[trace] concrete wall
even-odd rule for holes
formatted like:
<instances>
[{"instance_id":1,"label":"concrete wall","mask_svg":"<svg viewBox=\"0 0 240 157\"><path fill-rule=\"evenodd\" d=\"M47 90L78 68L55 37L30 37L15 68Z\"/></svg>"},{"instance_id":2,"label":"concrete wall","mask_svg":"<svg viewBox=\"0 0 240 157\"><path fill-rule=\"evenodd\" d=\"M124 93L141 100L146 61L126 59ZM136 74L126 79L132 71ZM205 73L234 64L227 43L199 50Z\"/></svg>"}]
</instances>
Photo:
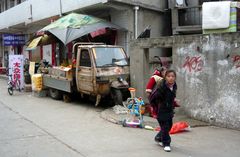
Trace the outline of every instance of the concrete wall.
<instances>
[{"instance_id":1,"label":"concrete wall","mask_svg":"<svg viewBox=\"0 0 240 157\"><path fill-rule=\"evenodd\" d=\"M167 8L168 0L109 0L112 1L119 2L123 3L136 5L148 7L146 8L153 8L157 10L163 10Z\"/></svg>"},{"instance_id":2,"label":"concrete wall","mask_svg":"<svg viewBox=\"0 0 240 157\"><path fill-rule=\"evenodd\" d=\"M218 35L196 36L193 40L192 38L183 40L181 37L177 38L174 47L173 57L174 63L174 68L176 69L178 77L178 97L180 98L182 106L182 110L192 117L198 119L212 123L221 126L240 129L240 56L240 43L237 37L240 34L230 34L225 36Z\"/></svg>"},{"instance_id":3,"label":"concrete wall","mask_svg":"<svg viewBox=\"0 0 240 157\"><path fill-rule=\"evenodd\" d=\"M134 21L133 8L129 6L122 6L123 10L111 9L111 11L109 13L111 17L111 22L124 28L129 31L123 32L125 31L119 31L118 34L117 45L123 46L128 55L129 55L129 45L130 41L134 38L133 28L134 24Z\"/></svg>"},{"instance_id":4,"label":"concrete wall","mask_svg":"<svg viewBox=\"0 0 240 157\"><path fill-rule=\"evenodd\" d=\"M130 68L131 82L131 86L137 89L136 94L137 96L141 96L142 97L147 101L146 94L145 96L145 91L146 85L150 77L153 72L149 63L151 58L156 52L156 50L158 50L163 47L168 48L172 47L173 39L172 37L163 37L161 38L140 39L131 41L130 48ZM161 51L158 51L158 55L161 55ZM151 50L154 49L153 51Z\"/></svg>"},{"instance_id":5,"label":"concrete wall","mask_svg":"<svg viewBox=\"0 0 240 157\"><path fill-rule=\"evenodd\" d=\"M211 123L218 126L239 129L240 131L240 51L240 41L239 37L240 33L226 33L228 34L210 35L178 36L152 39L144 39L133 41L131 44L131 51L133 52L131 56L131 82L133 87L137 88L137 96L144 96L145 86L149 77L149 48L168 47L173 47L173 69L175 69L177 73L178 93L177 97L180 101L181 107L179 112L183 112L194 118Z\"/></svg>"},{"instance_id":6,"label":"concrete wall","mask_svg":"<svg viewBox=\"0 0 240 157\"><path fill-rule=\"evenodd\" d=\"M120 7L125 9L123 10L111 9L109 13L111 17L111 22L120 26L128 30L127 34L123 33L125 32L120 32L118 33L118 37L117 44L124 46L125 50L129 53L131 53L131 51L129 51L130 41L134 39L134 11L132 6L125 6L124 5ZM168 32L172 29L171 28L167 28L168 24L165 20L166 19L166 15L165 14L154 11L148 10L149 9L140 8L138 12L138 35L139 35L143 32L146 27L150 25L151 27L151 37L155 38L161 36L167 35L171 34ZM158 49L159 50L150 50L153 51L151 55L156 55L160 53L162 51Z\"/></svg>"}]
</instances>

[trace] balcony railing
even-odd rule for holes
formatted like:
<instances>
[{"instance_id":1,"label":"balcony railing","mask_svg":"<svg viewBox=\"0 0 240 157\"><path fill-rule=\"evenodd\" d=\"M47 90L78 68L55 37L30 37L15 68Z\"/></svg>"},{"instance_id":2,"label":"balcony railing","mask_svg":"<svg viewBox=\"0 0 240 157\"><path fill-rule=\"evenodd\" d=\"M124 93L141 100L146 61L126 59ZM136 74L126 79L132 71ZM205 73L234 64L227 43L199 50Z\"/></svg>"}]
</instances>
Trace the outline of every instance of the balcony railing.
<instances>
[{"instance_id":1,"label":"balcony railing","mask_svg":"<svg viewBox=\"0 0 240 157\"><path fill-rule=\"evenodd\" d=\"M172 14L173 34L197 34L202 33L202 7L200 6L196 6L194 7L190 7L178 8L172 9Z\"/></svg>"},{"instance_id":2,"label":"balcony railing","mask_svg":"<svg viewBox=\"0 0 240 157\"><path fill-rule=\"evenodd\" d=\"M186 8L179 8L178 12L179 18L179 26L187 26L202 25L202 7L200 6L196 7Z\"/></svg>"}]
</instances>

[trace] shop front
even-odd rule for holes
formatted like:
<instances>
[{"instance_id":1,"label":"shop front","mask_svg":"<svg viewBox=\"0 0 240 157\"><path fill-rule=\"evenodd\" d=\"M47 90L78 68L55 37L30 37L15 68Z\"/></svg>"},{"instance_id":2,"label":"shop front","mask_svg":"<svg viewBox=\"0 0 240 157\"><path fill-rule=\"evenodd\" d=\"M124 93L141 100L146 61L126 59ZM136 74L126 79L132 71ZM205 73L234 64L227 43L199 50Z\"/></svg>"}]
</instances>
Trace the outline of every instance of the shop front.
<instances>
[{"instance_id":1,"label":"shop front","mask_svg":"<svg viewBox=\"0 0 240 157\"><path fill-rule=\"evenodd\" d=\"M26 36L23 34L2 34L2 44L1 48L0 63L0 73L5 73L6 69L9 65L9 55L16 55L23 54L24 44L25 46L26 40Z\"/></svg>"},{"instance_id":2,"label":"shop front","mask_svg":"<svg viewBox=\"0 0 240 157\"><path fill-rule=\"evenodd\" d=\"M115 45L117 36L117 29L123 29L107 21L94 17L87 15L71 13L71 14L67 15L48 25L37 32L36 33L34 38L29 41L31 41L26 49L29 53L29 60L33 62L40 63L41 61L46 62L51 66L68 66L72 64L72 60L73 58L72 54L73 50L73 45L78 42L88 42L93 43L100 42L109 45Z\"/></svg>"}]
</instances>

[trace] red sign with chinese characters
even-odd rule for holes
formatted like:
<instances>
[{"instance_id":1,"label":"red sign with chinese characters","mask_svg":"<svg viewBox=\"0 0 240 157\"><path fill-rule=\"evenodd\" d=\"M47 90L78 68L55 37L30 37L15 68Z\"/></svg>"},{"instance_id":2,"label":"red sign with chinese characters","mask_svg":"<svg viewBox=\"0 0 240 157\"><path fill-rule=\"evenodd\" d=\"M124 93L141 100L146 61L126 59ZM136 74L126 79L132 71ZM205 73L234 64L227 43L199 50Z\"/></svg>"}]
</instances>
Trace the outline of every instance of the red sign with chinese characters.
<instances>
[{"instance_id":1,"label":"red sign with chinese characters","mask_svg":"<svg viewBox=\"0 0 240 157\"><path fill-rule=\"evenodd\" d=\"M13 75L12 76L12 78L15 82L16 79L20 80L21 84L21 88L25 87L24 86L24 76L23 69L24 63L23 65L24 61L24 56L22 55L9 55L9 74Z\"/></svg>"}]
</instances>

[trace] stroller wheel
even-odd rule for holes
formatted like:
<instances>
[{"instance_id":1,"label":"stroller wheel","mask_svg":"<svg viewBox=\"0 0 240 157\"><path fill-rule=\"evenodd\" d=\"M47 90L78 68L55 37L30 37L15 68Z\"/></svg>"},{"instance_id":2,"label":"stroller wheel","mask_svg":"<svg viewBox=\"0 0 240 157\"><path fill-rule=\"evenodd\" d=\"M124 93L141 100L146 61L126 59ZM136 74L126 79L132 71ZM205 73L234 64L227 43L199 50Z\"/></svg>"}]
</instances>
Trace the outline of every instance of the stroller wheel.
<instances>
[{"instance_id":1,"label":"stroller wheel","mask_svg":"<svg viewBox=\"0 0 240 157\"><path fill-rule=\"evenodd\" d=\"M144 124L142 123L140 123L139 128L144 128Z\"/></svg>"},{"instance_id":2,"label":"stroller wheel","mask_svg":"<svg viewBox=\"0 0 240 157\"><path fill-rule=\"evenodd\" d=\"M124 127L127 127L127 124L125 119L122 123L123 128Z\"/></svg>"}]
</instances>

